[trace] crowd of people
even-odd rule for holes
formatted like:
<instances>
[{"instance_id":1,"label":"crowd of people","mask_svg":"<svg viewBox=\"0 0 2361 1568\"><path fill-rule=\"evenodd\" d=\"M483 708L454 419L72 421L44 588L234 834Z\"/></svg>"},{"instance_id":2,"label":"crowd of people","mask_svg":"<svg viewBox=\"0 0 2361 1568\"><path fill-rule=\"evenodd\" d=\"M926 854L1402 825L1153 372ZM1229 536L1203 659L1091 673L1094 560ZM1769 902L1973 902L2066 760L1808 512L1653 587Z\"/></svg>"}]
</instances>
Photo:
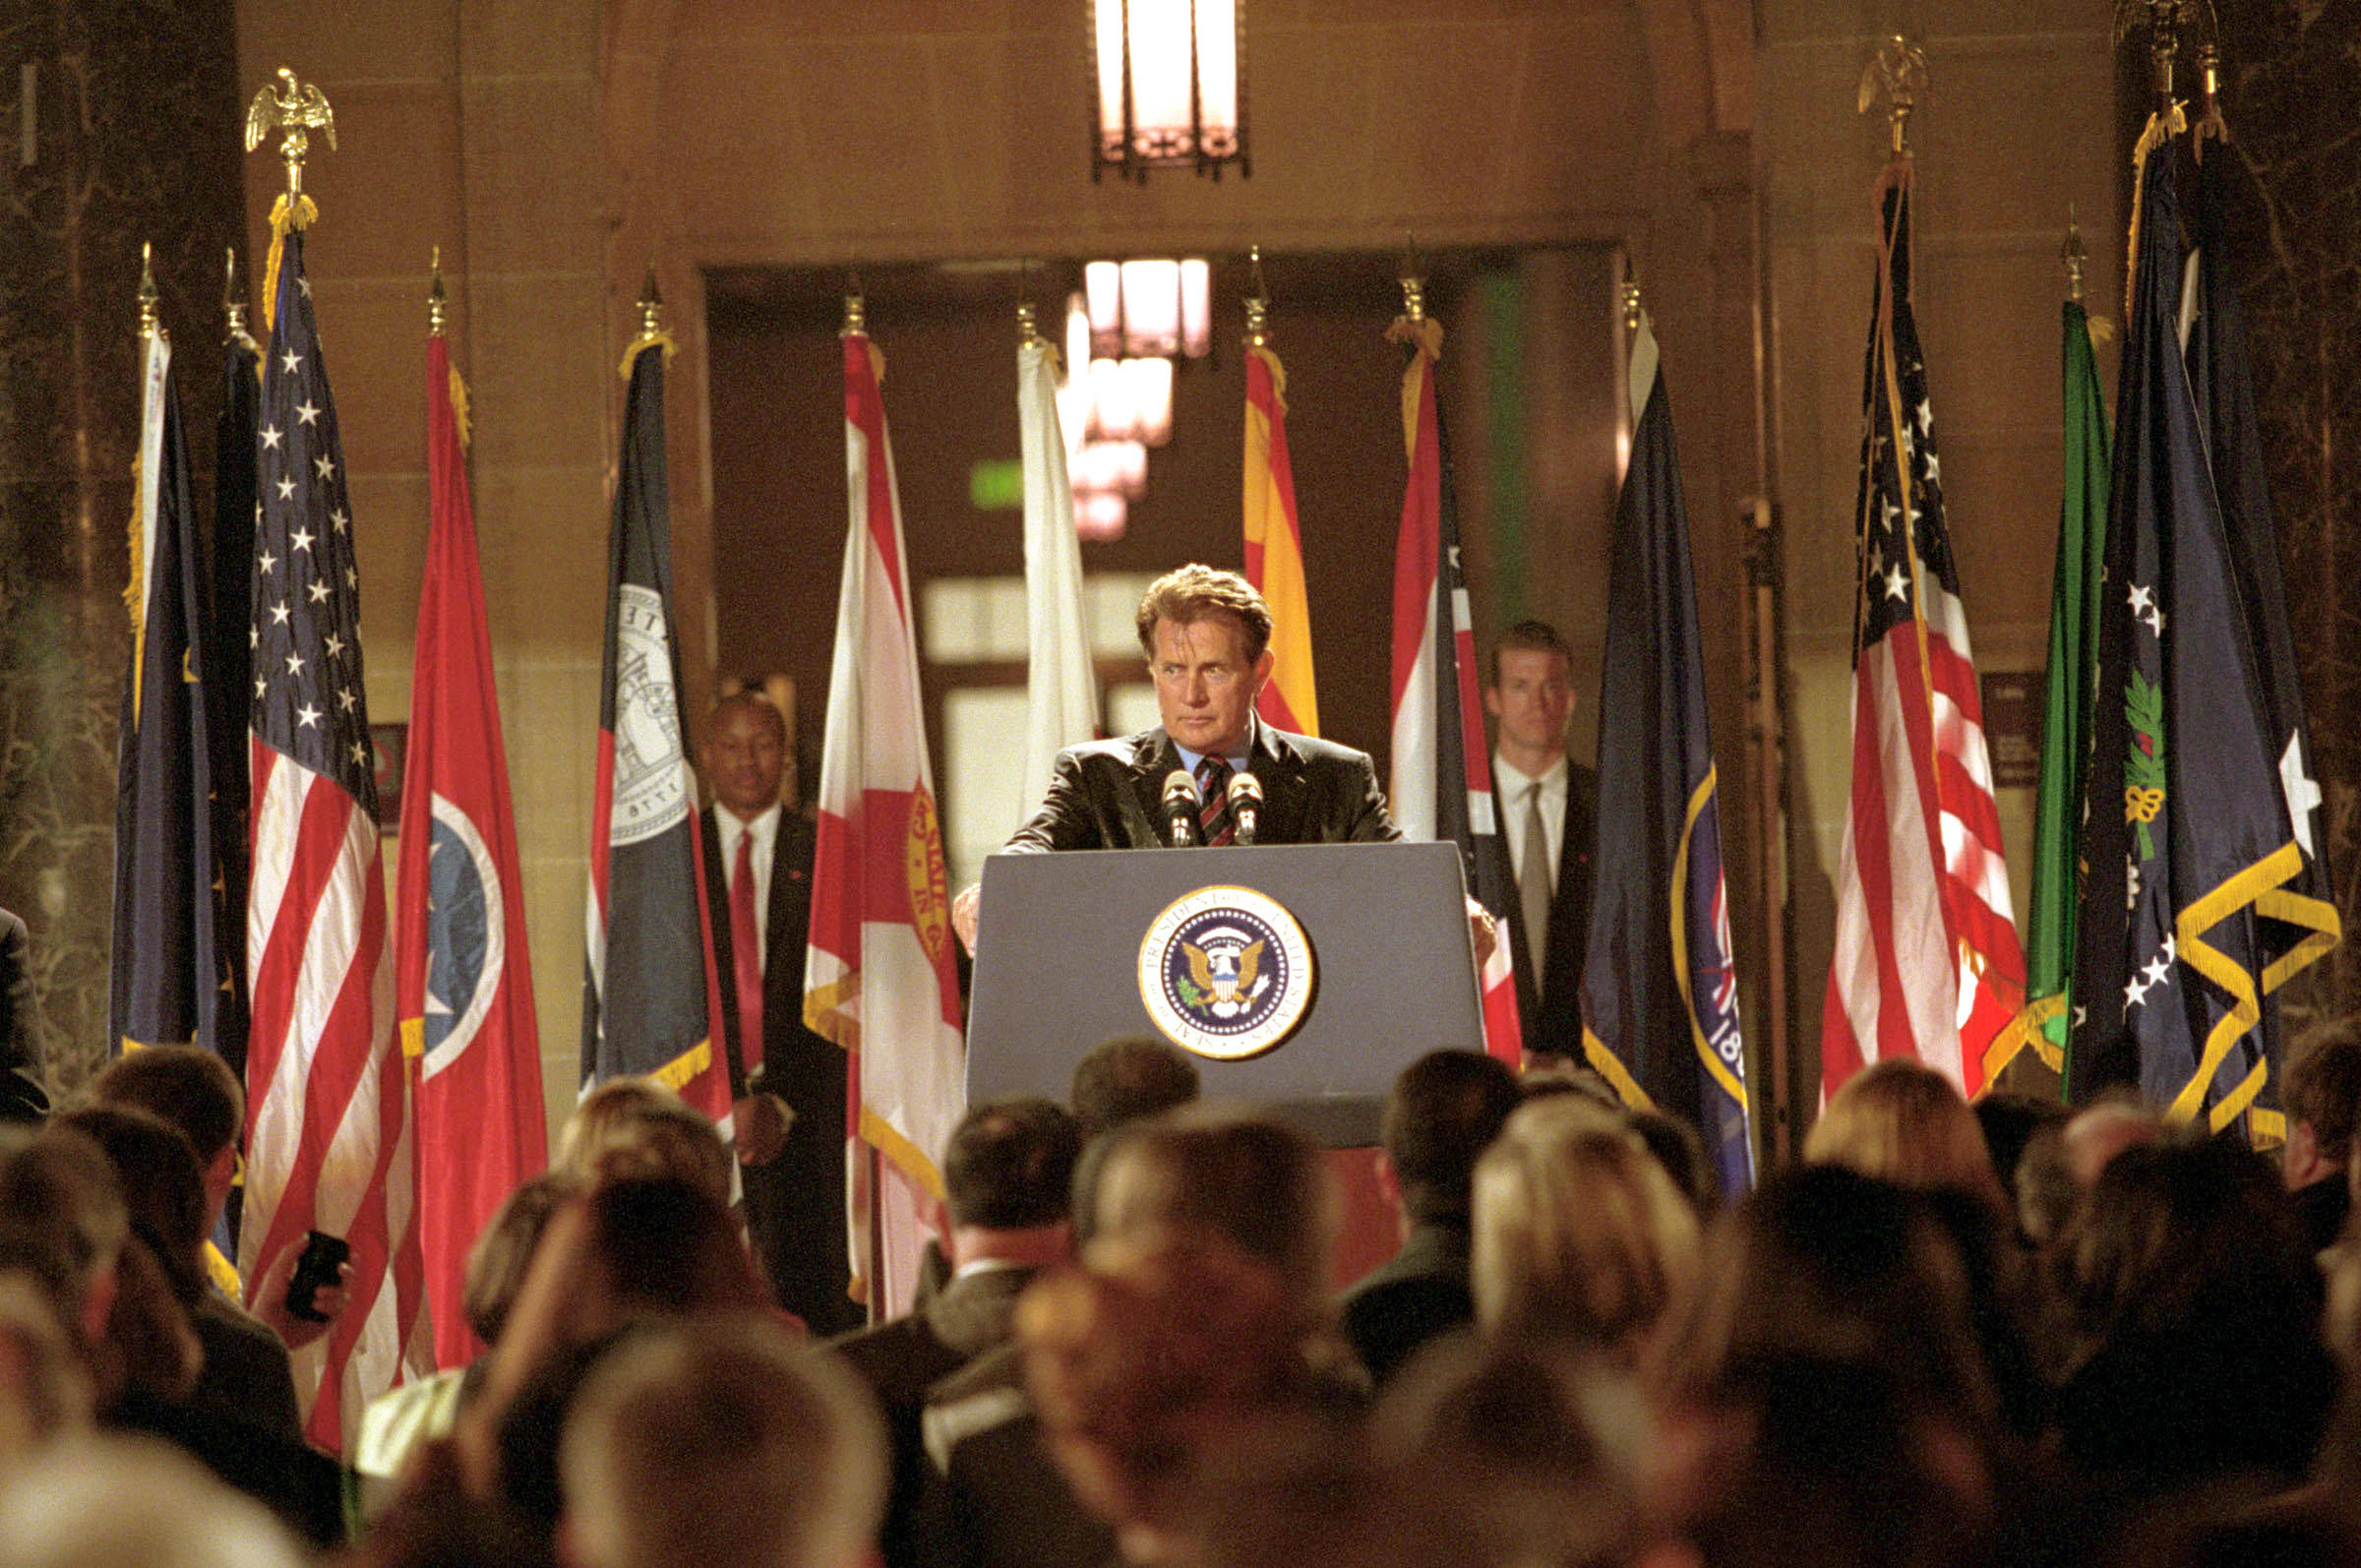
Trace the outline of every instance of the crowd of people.
<instances>
[{"instance_id":1,"label":"crowd of people","mask_svg":"<svg viewBox=\"0 0 2361 1568\"><path fill-rule=\"evenodd\" d=\"M1383 1184L1401 1217L1397 1254L1360 1281L1336 1280L1333 1166L1301 1132L1255 1109L1202 1102L1190 1058L1158 1040L1112 1041L1077 1066L1070 1105L1021 1099L975 1106L940 1152L949 1226L910 1316L823 1338L776 1302L733 1201L733 1155L713 1125L651 1080L610 1081L575 1109L551 1171L517 1188L474 1248L464 1304L484 1357L373 1403L341 1465L302 1443L287 1351L326 1326L286 1307L286 1280L262 1282L250 1314L209 1274L206 1242L233 1181L242 1109L234 1078L197 1048L144 1050L110 1065L81 1102L0 1145L0 1563L652 1568L1584 1568L1594 1565L2361 1563L2361 1404L2345 1393L2361 1313L2361 1249L2350 1228L2361 1026L2348 1020L2299 1042L2284 1083L2286 1141L2277 1166L2233 1136L2174 1127L2128 1100L2081 1110L1996 1095L1971 1106L1932 1069L1889 1059L1846 1083L1809 1133L1801 1162L1728 1200L1685 1123L1625 1105L1589 1073L1435 1051L1401 1071L1382 1114Z\"/></svg>"}]
</instances>

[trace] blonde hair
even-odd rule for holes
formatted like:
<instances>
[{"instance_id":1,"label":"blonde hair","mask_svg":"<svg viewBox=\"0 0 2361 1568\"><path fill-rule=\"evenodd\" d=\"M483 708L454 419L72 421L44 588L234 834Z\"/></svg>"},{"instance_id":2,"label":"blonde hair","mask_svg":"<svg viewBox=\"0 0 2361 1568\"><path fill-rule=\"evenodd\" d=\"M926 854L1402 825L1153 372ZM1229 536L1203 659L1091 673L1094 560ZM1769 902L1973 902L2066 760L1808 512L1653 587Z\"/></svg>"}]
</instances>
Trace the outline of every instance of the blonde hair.
<instances>
[{"instance_id":1,"label":"blonde hair","mask_svg":"<svg viewBox=\"0 0 2361 1568\"><path fill-rule=\"evenodd\" d=\"M1596 1346L1629 1358L1694 1278L1701 1244L1697 1215L1661 1165L1613 1115L1574 1097L1559 1096L1521 1107L1476 1167L1471 1276L1479 1323L1487 1335Z\"/></svg>"},{"instance_id":2,"label":"blonde hair","mask_svg":"<svg viewBox=\"0 0 2361 1568\"><path fill-rule=\"evenodd\" d=\"M585 1096L566 1124L554 1169L594 1186L625 1179L670 1177L687 1181L712 1194L725 1208L732 1200L732 1153L714 1123L658 1081L638 1076L608 1080Z\"/></svg>"},{"instance_id":3,"label":"blonde hair","mask_svg":"<svg viewBox=\"0 0 2361 1568\"><path fill-rule=\"evenodd\" d=\"M1804 1146L1805 1163L1837 1165L1912 1189L1946 1188L1968 1192L2006 1211L2008 1206L1979 1124L1965 1098L1947 1076L1909 1057L1890 1057L1876 1062L1846 1081L1812 1127Z\"/></svg>"}]
</instances>

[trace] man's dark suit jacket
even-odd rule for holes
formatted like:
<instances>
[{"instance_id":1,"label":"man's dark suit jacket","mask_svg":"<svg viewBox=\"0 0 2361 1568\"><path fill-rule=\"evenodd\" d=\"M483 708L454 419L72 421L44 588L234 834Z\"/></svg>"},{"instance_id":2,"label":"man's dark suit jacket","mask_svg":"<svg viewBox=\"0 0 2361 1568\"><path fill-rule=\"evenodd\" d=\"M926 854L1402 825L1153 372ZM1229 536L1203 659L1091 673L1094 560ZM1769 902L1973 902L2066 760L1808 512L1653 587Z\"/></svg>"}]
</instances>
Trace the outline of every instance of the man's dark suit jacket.
<instances>
[{"instance_id":1,"label":"man's dark suit jacket","mask_svg":"<svg viewBox=\"0 0 2361 1568\"><path fill-rule=\"evenodd\" d=\"M849 1266L844 1188L847 1080L847 1053L803 1025L804 982L815 830L794 814L783 811L773 846L763 977L763 1059L757 1086L787 1102L795 1118L779 1158L765 1166L743 1168L749 1224L779 1303L801 1317L817 1336L862 1327L866 1314L848 1296ZM725 1041L734 1097L748 1092L734 974L727 866L722 860L714 807L699 814L708 873L706 884Z\"/></svg>"},{"instance_id":2,"label":"man's dark suit jacket","mask_svg":"<svg viewBox=\"0 0 2361 1568\"><path fill-rule=\"evenodd\" d=\"M1008 851L1155 848L1168 843L1162 797L1167 775L1183 766L1177 749L1161 727L1131 736L1074 747L1059 754L1049 792L1037 814L1005 845ZM1256 842L1278 845L1399 839L1367 754L1257 723L1249 766L1263 792Z\"/></svg>"},{"instance_id":3,"label":"man's dark suit jacket","mask_svg":"<svg viewBox=\"0 0 2361 1568\"><path fill-rule=\"evenodd\" d=\"M1411 1355L1433 1338L1474 1321L1474 1306L1470 1282L1471 1234L1467 1219L1421 1222L1415 1225L1395 1256L1355 1283L1341 1297L1345 1330L1372 1380L1382 1385Z\"/></svg>"},{"instance_id":4,"label":"man's dark suit jacket","mask_svg":"<svg viewBox=\"0 0 2361 1568\"><path fill-rule=\"evenodd\" d=\"M1011 1341L1016 1300L1038 1271L1011 1266L955 1277L912 1314L831 1342L831 1346L872 1388L887 1420L892 1452L891 1486L879 1546L886 1568L920 1568L920 1510L927 1490L929 1465L922 1434L922 1415L929 1387L962 1368L977 1356Z\"/></svg>"},{"instance_id":5,"label":"man's dark suit jacket","mask_svg":"<svg viewBox=\"0 0 2361 1568\"><path fill-rule=\"evenodd\" d=\"M1550 1051L1582 1059L1580 991L1592 903L1598 785L1595 771L1570 761L1557 882L1551 903L1547 949L1538 967L1530 962L1521 903L1512 896L1507 920L1515 942L1514 956L1523 1043L1528 1051ZM1502 799L1497 809L1504 814L1519 808L1515 802Z\"/></svg>"}]
</instances>

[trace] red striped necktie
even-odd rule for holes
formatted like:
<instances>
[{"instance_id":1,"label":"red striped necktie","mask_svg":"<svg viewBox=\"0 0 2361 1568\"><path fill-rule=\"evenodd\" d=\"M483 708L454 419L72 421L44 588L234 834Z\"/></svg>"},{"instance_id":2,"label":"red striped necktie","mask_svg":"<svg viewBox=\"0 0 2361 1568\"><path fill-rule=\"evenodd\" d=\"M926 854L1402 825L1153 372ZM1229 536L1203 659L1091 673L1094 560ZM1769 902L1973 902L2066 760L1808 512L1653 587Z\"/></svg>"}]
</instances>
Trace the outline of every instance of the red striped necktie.
<instances>
[{"instance_id":1,"label":"red striped necktie","mask_svg":"<svg viewBox=\"0 0 2361 1568\"><path fill-rule=\"evenodd\" d=\"M1223 847L1235 840L1236 823L1228 799L1228 787L1233 771L1227 761L1220 757L1206 757L1200 762L1197 772L1201 795L1200 821L1202 843L1209 847Z\"/></svg>"},{"instance_id":2,"label":"red striped necktie","mask_svg":"<svg viewBox=\"0 0 2361 1568\"><path fill-rule=\"evenodd\" d=\"M755 899L755 877L752 858L753 831L742 827L730 879L730 906L733 978L738 999L740 1059L743 1069L750 1074L761 1064L763 1054L763 1016L762 953L758 935Z\"/></svg>"}]
</instances>

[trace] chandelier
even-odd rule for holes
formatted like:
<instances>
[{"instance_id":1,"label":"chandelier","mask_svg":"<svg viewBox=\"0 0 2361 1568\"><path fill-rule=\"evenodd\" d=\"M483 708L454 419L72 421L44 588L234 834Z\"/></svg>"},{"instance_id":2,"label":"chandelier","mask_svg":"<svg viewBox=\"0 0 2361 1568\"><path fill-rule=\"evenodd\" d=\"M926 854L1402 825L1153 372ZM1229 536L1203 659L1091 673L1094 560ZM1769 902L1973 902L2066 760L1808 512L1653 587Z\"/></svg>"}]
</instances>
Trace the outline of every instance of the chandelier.
<instances>
[{"instance_id":1,"label":"chandelier","mask_svg":"<svg viewBox=\"0 0 2361 1568\"><path fill-rule=\"evenodd\" d=\"M1224 166L1235 163L1242 176L1249 175L1243 90L1243 0L1092 0L1094 90L1097 107L1092 164L1094 182L1109 167L1143 184L1149 168L1189 166L1218 179Z\"/></svg>"}]
</instances>

